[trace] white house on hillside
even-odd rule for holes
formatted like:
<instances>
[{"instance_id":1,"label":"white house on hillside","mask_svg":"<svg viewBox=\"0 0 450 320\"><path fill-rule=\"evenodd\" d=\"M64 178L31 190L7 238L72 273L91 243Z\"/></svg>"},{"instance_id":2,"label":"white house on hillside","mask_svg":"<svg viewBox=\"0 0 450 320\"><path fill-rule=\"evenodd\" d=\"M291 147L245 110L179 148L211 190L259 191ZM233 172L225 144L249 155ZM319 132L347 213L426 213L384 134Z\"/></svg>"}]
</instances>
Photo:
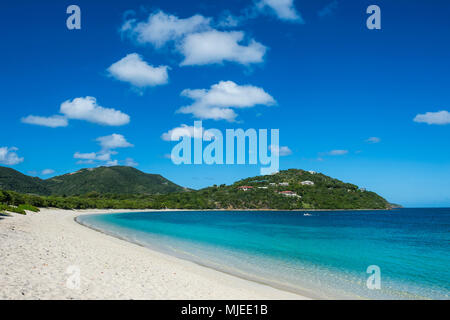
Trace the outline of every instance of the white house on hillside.
<instances>
[{"instance_id":1,"label":"white house on hillside","mask_svg":"<svg viewBox=\"0 0 450 320\"><path fill-rule=\"evenodd\" d=\"M283 192L279 192L279 194L289 197L296 197L301 198L301 196L300 196L296 193L292 191L281 191Z\"/></svg>"},{"instance_id":2,"label":"white house on hillside","mask_svg":"<svg viewBox=\"0 0 450 320\"><path fill-rule=\"evenodd\" d=\"M302 181L301 184L302 185L312 185L310 186L314 185L314 182L307 180L306 181Z\"/></svg>"}]
</instances>

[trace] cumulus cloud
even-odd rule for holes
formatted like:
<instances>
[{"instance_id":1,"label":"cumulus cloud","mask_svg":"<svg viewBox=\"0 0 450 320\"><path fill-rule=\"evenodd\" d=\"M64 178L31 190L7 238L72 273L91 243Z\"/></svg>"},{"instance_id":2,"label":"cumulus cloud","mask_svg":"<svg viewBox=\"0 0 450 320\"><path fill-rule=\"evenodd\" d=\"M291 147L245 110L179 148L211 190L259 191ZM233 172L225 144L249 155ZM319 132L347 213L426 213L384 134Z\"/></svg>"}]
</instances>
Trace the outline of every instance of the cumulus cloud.
<instances>
[{"instance_id":1,"label":"cumulus cloud","mask_svg":"<svg viewBox=\"0 0 450 320\"><path fill-rule=\"evenodd\" d=\"M223 13L216 24L218 27L227 28L233 28L238 26L244 18L232 15L229 11L227 11Z\"/></svg>"},{"instance_id":2,"label":"cumulus cloud","mask_svg":"<svg viewBox=\"0 0 450 320\"><path fill-rule=\"evenodd\" d=\"M77 152L73 155L75 159L80 159L82 163L92 163L92 161L108 161L111 159L111 155L117 154L117 152L109 152L102 151L98 152L84 153Z\"/></svg>"},{"instance_id":3,"label":"cumulus cloud","mask_svg":"<svg viewBox=\"0 0 450 320\"><path fill-rule=\"evenodd\" d=\"M194 100L194 103L188 106L181 107L177 112L187 114L191 114L200 119L208 119L234 121L237 115L232 108L249 108L258 105L272 105L276 103L273 97L267 93L261 88L250 85L239 85L231 81L222 81L217 84L212 85L210 89L198 89L194 90L188 89L183 90L181 95Z\"/></svg>"},{"instance_id":4,"label":"cumulus cloud","mask_svg":"<svg viewBox=\"0 0 450 320\"><path fill-rule=\"evenodd\" d=\"M182 137L193 137L194 135L194 126L189 126L183 123L180 127L176 127L161 135L162 140L167 141L177 141ZM197 133L195 138L200 138L199 133L198 135Z\"/></svg>"},{"instance_id":5,"label":"cumulus cloud","mask_svg":"<svg viewBox=\"0 0 450 320\"><path fill-rule=\"evenodd\" d=\"M210 140L211 139L213 135L207 130L203 127L201 129L197 130L194 131L194 126L189 126L185 124L183 124L180 126L172 129L167 132L162 134L161 136L162 140L167 141L178 141L183 137L193 137L197 139L201 138ZM202 136L203 133L203 138Z\"/></svg>"},{"instance_id":6,"label":"cumulus cloud","mask_svg":"<svg viewBox=\"0 0 450 320\"><path fill-rule=\"evenodd\" d=\"M269 8L279 19L287 21L291 21L295 22L304 23L302 18L295 8L294 4L294 0L260 0L256 5L258 9L263 10Z\"/></svg>"},{"instance_id":7,"label":"cumulus cloud","mask_svg":"<svg viewBox=\"0 0 450 320\"><path fill-rule=\"evenodd\" d=\"M43 175L50 175L56 172L52 169L45 169L40 173Z\"/></svg>"},{"instance_id":8,"label":"cumulus cloud","mask_svg":"<svg viewBox=\"0 0 450 320\"><path fill-rule=\"evenodd\" d=\"M96 98L88 96L65 101L61 104L60 109L61 115L55 115L48 117L30 115L21 119L23 123L50 127L54 128L59 127L67 127L69 119L82 120L103 125L112 126L119 126L124 125L130 122L130 117L126 114L120 111L110 108L105 108L97 104Z\"/></svg>"},{"instance_id":9,"label":"cumulus cloud","mask_svg":"<svg viewBox=\"0 0 450 320\"><path fill-rule=\"evenodd\" d=\"M81 153L77 152L74 154L74 158L77 159L88 160L92 160L96 159L97 156L95 152L89 153Z\"/></svg>"},{"instance_id":10,"label":"cumulus cloud","mask_svg":"<svg viewBox=\"0 0 450 320\"><path fill-rule=\"evenodd\" d=\"M107 70L112 77L118 80L132 84L133 86L141 88L162 85L168 83L168 66L161 66L155 67L150 65L142 59L142 57L136 53L132 53L111 65Z\"/></svg>"},{"instance_id":11,"label":"cumulus cloud","mask_svg":"<svg viewBox=\"0 0 450 320\"><path fill-rule=\"evenodd\" d=\"M292 154L292 152L289 147L285 146L280 146L270 145L269 148L270 151L276 155L283 156L287 156Z\"/></svg>"},{"instance_id":12,"label":"cumulus cloud","mask_svg":"<svg viewBox=\"0 0 450 320\"><path fill-rule=\"evenodd\" d=\"M21 119L21 122L28 124L43 126L54 128L59 127L66 127L68 124L68 119L64 117L59 115L55 115L48 117L44 117L38 116L30 115Z\"/></svg>"},{"instance_id":13,"label":"cumulus cloud","mask_svg":"<svg viewBox=\"0 0 450 320\"><path fill-rule=\"evenodd\" d=\"M185 58L182 62L180 66L197 65L201 65L219 63L226 61L231 61L246 65L253 63L258 63L262 62L267 48L263 45L252 39L246 44L240 44L244 39L244 33L240 31L222 31L212 30L207 32L188 34L178 48Z\"/></svg>"},{"instance_id":14,"label":"cumulus cloud","mask_svg":"<svg viewBox=\"0 0 450 320\"><path fill-rule=\"evenodd\" d=\"M83 98L77 98L63 102L60 107L60 112L69 119L83 120L94 123L111 126L120 126L129 123L130 117L126 114L111 108L105 108L97 104L96 98L88 96Z\"/></svg>"},{"instance_id":15,"label":"cumulus cloud","mask_svg":"<svg viewBox=\"0 0 450 320\"><path fill-rule=\"evenodd\" d=\"M428 112L424 114L417 114L413 121L415 122L422 123L426 123L430 125L443 125L450 124L450 114L448 111L442 110L443 111L435 112Z\"/></svg>"},{"instance_id":16,"label":"cumulus cloud","mask_svg":"<svg viewBox=\"0 0 450 320\"><path fill-rule=\"evenodd\" d=\"M80 160L75 163L77 164L93 164L96 162L93 160Z\"/></svg>"},{"instance_id":17,"label":"cumulus cloud","mask_svg":"<svg viewBox=\"0 0 450 320\"><path fill-rule=\"evenodd\" d=\"M245 36L244 32L238 31L219 31L214 28L213 29L213 20L198 14L188 18L182 18L159 11L150 15L147 20L140 22L136 19L130 19L125 22L121 29L122 34L127 36L132 39L141 44L150 44L158 48L171 44L170 48L184 56L181 66L221 63L225 61L231 61L247 65L253 63L258 63L262 62L267 48L263 45L252 39L245 40ZM241 18L235 17L230 14L220 19L214 26L217 27L227 28L237 26Z\"/></svg>"},{"instance_id":18,"label":"cumulus cloud","mask_svg":"<svg viewBox=\"0 0 450 320\"><path fill-rule=\"evenodd\" d=\"M133 144L129 143L123 135L117 134L112 134L112 135L100 137L95 140L100 144L101 150L97 152L83 153L77 152L73 155L74 159L79 159L78 164L92 164L98 162L104 162L104 165L117 165L119 161L115 160L111 160L111 156L116 155L118 152L113 149L133 147ZM130 157L126 159L131 159Z\"/></svg>"},{"instance_id":19,"label":"cumulus cloud","mask_svg":"<svg viewBox=\"0 0 450 320\"><path fill-rule=\"evenodd\" d=\"M327 154L333 156L337 156L344 155L348 154L348 150L332 150L327 153Z\"/></svg>"},{"instance_id":20,"label":"cumulus cloud","mask_svg":"<svg viewBox=\"0 0 450 320\"><path fill-rule=\"evenodd\" d=\"M109 161L108 161L103 165L108 166L117 166L118 164L118 160L111 160Z\"/></svg>"},{"instance_id":21,"label":"cumulus cloud","mask_svg":"<svg viewBox=\"0 0 450 320\"><path fill-rule=\"evenodd\" d=\"M322 18L323 17L332 15L334 13L338 6L338 1L336 0L334 0L318 11L318 16Z\"/></svg>"},{"instance_id":22,"label":"cumulus cloud","mask_svg":"<svg viewBox=\"0 0 450 320\"><path fill-rule=\"evenodd\" d=\"M108 150L112 149L121 148L133 147L133 145L127 141L123 135L117 134L112 134L112 135L100 137L95 140L99 142L99 143L103 150Z\"/></svg>"},{"instance_id":23,"label":"cumulus cloud","mask_svg":"<svg viewBox=\"0 0 450 320\"><path fill-rule=\"evenodd\" d=\"M19 150L15 147L0 147L0 164L7 165L15 165L20 163L24 161L24 157L19 157L16 151Z\"/></svg>"},{"instance_id":24,"label":"cumulus cloud","mask_svg":"<svg viewBox=\"0 0 450 320\"><path fill-rule=\"evenodd\" d=\"M133 160L135 159L130 158L126 158L124 161L124 165L126 166L135 167L139 165L136 161Z\"/></svg>"},{"instance_id":25,"label":"cumulus cloud","mask_svg":"<svg viewBox=\"0 0 450 320\"><path fill-rule=\"evenodd\" d=\"M371 137L367 139L366 142L373 143L378 143L382 140L380 138L376 137Z\"/></svg>"},{"instance_id":26,"label":"cumulus cloud","mask_svg":"<svg viewBox=\"0 0 450 320\"><path fill-rule=\"evenodd\" d=\"M122 34L124 34L136 40L138 43L145 44L149 43L158 48L163 46L170 41L175 41L190 33L198 32L210 29L210 25L211 19L200 15L195 15L191 17L182 19L175 16L167 14L159 10L158 12L150 14L147 21L139 22L135 19L128 19L123 25L121 29Z\"/></svg>"},{"instance_id":27,"label":"cumulus cloud","mask_svg":"<svg viewBox=\"0 0 450 320\"><path fill-rule=\"evenodd\" d=\"M117 154L117 152L109 150L102 150L96 154L96 159L94 160L105 161L109 161L111 159L111 155L113 155Z\"/></svg>"}]
</instances>

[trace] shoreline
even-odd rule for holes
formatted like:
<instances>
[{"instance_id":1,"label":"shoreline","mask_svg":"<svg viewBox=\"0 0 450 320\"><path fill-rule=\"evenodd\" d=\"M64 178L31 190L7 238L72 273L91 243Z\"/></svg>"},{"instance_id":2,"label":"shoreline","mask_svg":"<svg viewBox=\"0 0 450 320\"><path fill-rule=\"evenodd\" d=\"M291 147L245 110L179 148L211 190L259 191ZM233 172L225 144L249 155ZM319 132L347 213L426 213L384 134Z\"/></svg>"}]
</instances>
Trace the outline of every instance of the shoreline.
<instances>
[{"instance_id":1,"label":"shoreline","mask_svg":"<svg viewBox=\"0 0 450 320\"><path fill-rule=\"evenodd\" d=\"M302 298L313 299L322 299L316 294L311 292L307 293L306 290L296 289L289 287L288 286L264 279L258 279L256 276L246 275L242 273L234 272L230 271L225 268L214 267L214 266L187 258L180 255L167 253L150 246L147 246L113 233L109 233L105 231L86 224L78 220L79 215L73 218L75 222L85 227L100 233L104 235L116 238L120 240L125 241L150 250L153 251L192 263L196 265L235 277L239 278L243 280L252 282L286 292L301 296ZM137 211L114 212L104 213L98 213L101 214L106 214L140 212L145 212L137 210ZM154 210L148 209L152 211L144 211L147 212L156 212L165 211L174 212L170 209L164 210ZM177 210L181 212L185 210Z\"/></svg>"},{"instance_id":2,"label":"shoreline","mask_svg":"<svg viewBox=\"0 0 450 320\"><path fill-rule=\"evenodd\" d=\"M394 210L403 209L403 207L401 208L371 209L307 209L294 209L290 210L276 209L173 209L169 208L161 209L70 209L46 208L39 208L40 210L45 209L63 210L75 212L91 211L95 211L91 214L97 212L100 214L105 213L116 213L139 212L161 212L170 211L168 212L177 211L190 211L201 212L205 211L209 212L236 211L245 211L256 212L260 211L293 212L302 212L317 211L321 212L328 211L332 212L337 211L337 212L342 211L390 211ZM110 212L103 212L105 211L112 211ZM86 214L90 214L90 212Z\"/></svg>"},{"instance_id":3,"label":"shoreline","mask_svg":"<svg viewBox=\"0 0 450 320\"><path fill-rule=\"evenodd\" d=\"M26 216L15 214L0 218L0 299L185 299L192 300L201 299L222 300L273 299L311 299L308 297L250 280L167 254L95 230L76 221L76 217L89 214L136 212L185 211L189 210L160 210L150 209L144 210L112 209L76 210L42 209L39 213L29 212ZM68 278L74 275L67 271L70 266L80 267L80 288L70 290L67 286Z\"/></svg>"}]
</instances>

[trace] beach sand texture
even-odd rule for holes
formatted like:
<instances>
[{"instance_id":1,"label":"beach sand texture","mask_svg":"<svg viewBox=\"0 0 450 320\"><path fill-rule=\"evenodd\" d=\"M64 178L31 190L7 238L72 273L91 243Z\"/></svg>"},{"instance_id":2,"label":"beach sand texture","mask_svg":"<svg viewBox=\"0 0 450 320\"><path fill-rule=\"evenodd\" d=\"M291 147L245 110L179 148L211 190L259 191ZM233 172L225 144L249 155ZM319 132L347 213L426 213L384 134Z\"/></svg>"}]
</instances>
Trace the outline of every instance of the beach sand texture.
<instances>
[{"instance_id":1,"label":"beach sand texture","mask_svg":"<svg viewBox=\"0 0 450 320\"><path fill-rule=\"evenodd\" d=\"M236 277L143 247L96 231L83 226L74 221L75 217L82 214L95 213L121 212L125 210L105 210L73 211L54 209L43 209L38 213L29 213L25 216L13 213L8 217L0 217L0 299L307 299L302 296ZM76 288L76 270L80 271L79 288Z\"/></svg>"}]
</instances>

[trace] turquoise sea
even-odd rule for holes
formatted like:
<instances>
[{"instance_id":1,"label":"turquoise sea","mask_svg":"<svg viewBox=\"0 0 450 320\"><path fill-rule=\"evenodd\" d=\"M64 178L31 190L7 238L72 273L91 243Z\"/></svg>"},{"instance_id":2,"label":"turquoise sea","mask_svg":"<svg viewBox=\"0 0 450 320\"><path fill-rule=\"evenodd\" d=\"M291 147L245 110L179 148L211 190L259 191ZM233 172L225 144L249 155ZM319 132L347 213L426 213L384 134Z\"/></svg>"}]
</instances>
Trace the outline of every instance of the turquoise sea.
<instances>
[{"instance_id":1,"label":"turquoise sea","mask_svg":"<svg viewBox=\"0 0 450 320\"><path fill-rule=\"evenodd\" d=\"M304 212L270 211L190 211L129 213L81 216L77 218L80 223L117 237L235 275L316 298L423 299L450 299L450 209L440 208L383 210L381 211L310 211L309 215ZM381 289L369 289L366 283L370 275L366 269L372 265L379 266Z\"/></svg>"}]
</instances>

